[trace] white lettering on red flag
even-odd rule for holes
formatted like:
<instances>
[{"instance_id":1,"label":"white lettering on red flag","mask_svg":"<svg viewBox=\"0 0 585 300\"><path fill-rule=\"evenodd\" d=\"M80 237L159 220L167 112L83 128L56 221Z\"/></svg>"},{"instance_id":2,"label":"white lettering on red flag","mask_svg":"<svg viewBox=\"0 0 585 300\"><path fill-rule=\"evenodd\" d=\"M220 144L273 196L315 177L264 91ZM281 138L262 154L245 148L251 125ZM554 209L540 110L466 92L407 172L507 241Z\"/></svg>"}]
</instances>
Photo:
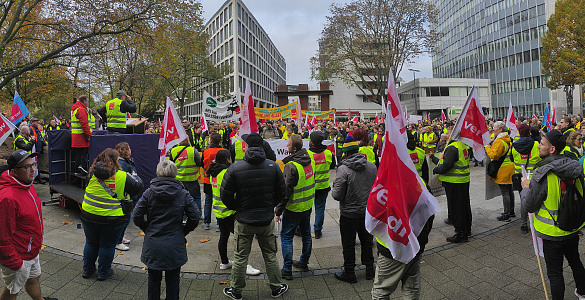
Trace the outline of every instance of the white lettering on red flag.
<instances>
[{"instance_id":1,"label":"white lettering on red flag","mask_svg":"<svg viewBox=\"0 0 585 300\"><path fill-rule=\"evenodd\" d=\"M247 77L246 81L245 94L242 113L241 115L240 124L239 134L240 136L254 132L258 133L258 127L255 114L253 98L252 96L249 79Z\"/></svg>"},{"instance_id":2,"label":"white lettering on red flag","mask_svg":"<svg viewBox=\"0 0 585 300\"><path fill-rule=\"evenodd\" d=\"M160 156L160 161L163 161L168 150L178 144L187 137L187 135L181 123L181 121L170 99L167 96L165 113L160 134L158 147L161 151Z\"/></svg>"},{"instance_id":3,"label":"white lettering on red flag","mask_svg":"<svg viewBox=\"0 0 585 300\"><path fill-rule=\"evenodd\" d=\"M368 199L365 222L366 228L371 234L388 247L394 259L406 264L415 257L420 248L417 238L429 218L440 210L437 201L427 189L419 176L407 150L406 143L400 134L394 118L386 118L386 131L381 161L377 176Z\"/></svg>"},{"instance_id":4,"label":"white lettering on red flag","mask_svg":"<svg viewBox=\"0 0 585 300\"><path fill-rule=\"evenodd\" d=\"M4 142L11 133L13 133L16 128L13 123L8 120L4 115L0 114L0 145L4 143Z\"/></svg>"},{"instance_id":5,"label":"white lettering on red flag","mask_svg":"<svg viewBox=\"0 0 585 300\"><path fill-rule=\"evenodd\" d=\"M474 155L477 160L483 160L485 157L485 152L484 145L486 145L491 141L490 136L478 95L475 87L473 87L464 106L451 135L451 140L459 140L474 150Z\"/></svg>"}]
</instances>

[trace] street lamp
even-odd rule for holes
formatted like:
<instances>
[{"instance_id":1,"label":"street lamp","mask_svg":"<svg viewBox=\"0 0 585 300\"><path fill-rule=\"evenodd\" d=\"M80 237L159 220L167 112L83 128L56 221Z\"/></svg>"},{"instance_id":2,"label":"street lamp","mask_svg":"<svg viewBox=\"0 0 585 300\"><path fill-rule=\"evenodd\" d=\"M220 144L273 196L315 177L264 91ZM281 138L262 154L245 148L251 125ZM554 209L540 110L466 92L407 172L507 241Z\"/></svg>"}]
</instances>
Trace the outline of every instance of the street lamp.
<instances>
[{"instance_id":1,"label":"street lamp","mask_svg":"<svg viewBox=\"0 0 585 300\"><path fill-rule=\"evenodd\" d=\"M411 68L408 69L408 70L413 72L413 81L416 80L416 72L420 72L420 70Z\"/></svg>"}]
</instances>

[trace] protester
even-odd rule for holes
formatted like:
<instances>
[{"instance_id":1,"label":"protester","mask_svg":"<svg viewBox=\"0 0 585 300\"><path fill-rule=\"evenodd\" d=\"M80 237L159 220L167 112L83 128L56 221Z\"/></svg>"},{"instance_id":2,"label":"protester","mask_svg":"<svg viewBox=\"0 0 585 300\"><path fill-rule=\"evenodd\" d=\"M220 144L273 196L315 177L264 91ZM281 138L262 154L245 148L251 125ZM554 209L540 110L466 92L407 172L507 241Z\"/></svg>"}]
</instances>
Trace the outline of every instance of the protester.
<instances>
[{"instance_id":1,"label":"protester","mask_svg":"<svg viewBox=\"0 0 585 300\"><path fill-rule=\"evenodd\" d=\"M286 192L286 188L283 176L277 163L266 158L263 148L263 139L256 133L242 135L242 139L249 145L243 160L230 166L224 176L220 191L221 200L227 208L236 211L234 229L234 259L229 287L223 289L224 294L233 299L242 299L242 291L246 285L245 272L254 237L256 237L263 255L267 275L272 292L272 297L276 298L288 291L288 285L283 283L276 256L278 250L274 231L275 225L274 209L277 204L282 202Z\"/></svg>"},{"instance_id":2,"label":"protester","mask_svg":"<svg viewBox=\"0 0 585 300\"><path fill-rule=\"evenodd\" d=\"M97 279L101 281L105 280L112 276L114 272L111 267L115 252L115 246L132 210L132 204L129 196L141 193L143 185L140 177L131 175L121 170L118 161L118 152L110 148L106 148L95 159L90 169L90 179L86 188L80 217L82 222L86 239L83 257L83 268L82 277L88 279L96 272L95 263L99 256L97 274Z\"/></svg>"},{"instance_id":3,"label":"protester","mask_svg":"<svg viewBox=\"0 0 585 300\"><path fill-rule=\"evenodd\" d=\"M129 95L127 95L125 91L119 90L116 94L116 98L111 100L106 103L106 106L102 107L98 110L99 114L101 115L103 120L106 120L108 134L122 134L126 133L126 129L127 113L135 113L137 109L136 110L136 105Z\"/></svg>"},{"instance_id":4,"label":"protester","mask_svg":"<svg viewBox=\"0 0 585 300\"><path fill-rule=\"evenodd\" d=\"M339 227L343 251L344 264L343 271L335 274L335 278L342 281L353 283L357 283L357 278L355 274L355 247L356 233L359 238L361 247L361 261L366 267L366 280L374 279L374 259L372 249L373 245L372 236L366 229L364 224L367 203L370 192L376 178L377 170L376 166L367 160L359 151L359 144L349 136L343 145L342 149L344 156L341 166L338 168L337 173L333 186L333 198L338 201L340 210Z\"/></svg>"},{"instance_id":5,"label":"protester","mask_svg":"<svg viewBox=\"0 0 585 300\"><path fill-rule=\"evenodd\" d=\"M206 173L210 166L211 162L215 160L217 152L223 150L227 150L220 145L221 141L221 136L217 133L212 133L210 136L210 144L208 148L203 152L203 167ZM211 183L209 175L204 175L204 185L203 183L205 197L204 208L204 218L202 226L204 230L210 230L211 217L212 209L212 190Z\"/></svg>"},{"instance_id":6,"label":"protester","mask_svg":"<svg viewBox=\"0 0 585 300\"><path fill-rule=\"evenodd\" d=\"M0 188L2 192L0 196L0 275L5 283L0 295L0 299L16 299L19 292L24 288L29 296L33 299L57 300L56 298L42 297L40 282L41 268L39 254L42 245L44 229L41 201L33 185L35 174L36 164L33 159L38 153L30 153L24 150L16 150L7 159L7 170L0 175Z\"/></svg>"},{"instance_id":7,"label":"protester","mask_svg":"<svg viewBox=\"0 0 585 300\"><path fill-rule=\"evenodd\" d=\"M366 159L370 162L378 166L378 158L374 152L373 147L369 146L368 147L369 140L368 136L365 130L361 128L358 128L351 133L351 135L359 144L359 152L365 155Z\"/></svg>"},{"instance_id":8,"label":"protester","mask_svg":"<svg viewBox=\"0 0 585 300\"><path fill-rule=\"evenodd\" d=\"M180 144L172 148L166 159L167 159L175 163L178 169L176 179L182 182L183 185L189 192L195 203L199 209L198 211L201 213L201 200L200 185L198 181L199 177L198 167L201 167L201 159L198 152L194 147L190 146L187 137L179 143ZM202 218L201 214L200 218Z\"/></svg>"},{"instance_id":9,"label":"protester","mask_svg":"<svg viewBox=\"0 0 585 300\"><path fill-rule=\"evenodd\" d=\"M180 269L188 260L186 248L186 235L197 227L200 219L200 212L189 192L183 188L182 183L176 179L177 173L177 167L173 162L166 160L159 163L156 170L157 178L153 179L150 186L139 200L134 210L134 223L145 232L141 261L146 265L148 272L148 299L160 299L162 275L164 270L166 287L166 300L179 300L180 284ZM184 215L188 220L183 224Z\"/></svg>"},{"instance_id":10,"label":"protester","mask_svg":"<svg viewBox=\"0 0 585 300\"><path fill-rule=\"evenodd\" d=\"M132 156L131 148L127 142L120 142L115 147L116 151L119 153L119 157L118 161L120 165L121 170L133 175L133 176L137 176L137 171ZM131 220L131 214L126 225L121 233L116 246L116 249L123 251L129 250L129 246L125 245L130 243L130 240L124 237L125 231ZM131 195L131 199L134 206L140 198L140 193L137 194L132 196Z\"/></svg>"},{"instance_id":11,"label":"protester","mask_svg":"<svg viewBox=\"0 0 585 300\"><path fill-rule=\"evenodd\" d=\"M558 130L552 130L543 137L539 146L539 155L543 160L537 164L538 167L530 179L525 178L522 182L522 188L521 197L528 212L535 213L534 228L538 237L542 238L542 245L548 278L550 282L552 300L564 299L565 291L565 285L563 273L563 257L566 258L572 271L576 288L574 293L580 299L585 299L585 269L579 257L579 237L578 232L583 224L571 232L563 230L557 227L558 214L551 214L550 211L556 211L560 208L559 201L562 197L561 182L574 182L578 194L583 196L583 167L576 161L559 154L565 146L564 136Z\"/></svg>"},{"instance_id":12,"label":"protester","mask_svg":"<svg viewBox=\"0 0 585 300\"><path fill-rule=\"evenodd\" d=\"M277 129L273 127L273 122L269 120L269 121L266 122L266 126L263 131L261 137L264 139L279 139L281 135L279 133Z\"/></svg>"},{"instance_id":13,"label":"protester","mask_svg":"<svg viewBox=\"0 0 585 300\"><path fill-rule=\"evenodd\" d=\"M90 138L92 134L92 130L89 126L89 114L88 110L89 100L88 96L83 95L75 102L71 108L71 147L74 148L75 156L75 165L74 170L82 175L86 175L88 174L87 170L88 154L90 143Z\"/></svg>"},{"instance_id":14,"label":"protester","mask_svg":"<svg viewBox=\"0 0 585 300\"><path fill-rule=\"evenodd\" d=\"M421 139L423 148L424 149L426 154L434 154L436 151L436 146L438 139L437 135L434 133L430 126L428 126L424 128Z\"/></svg>"},{"instance_id":15,"label":"protester","mask_svg":"<svg viewBox=\"0 0 585 300\"><path fill-rule=\"evenodd\" d=\"M322 231L324 220L325 209L327 196L330 190L330 168L332 167L333 155L322 142L325 140L325 134L318 132L313 132L310 136L309 148L308 152L311 157L313 165L315 166L314 172L315 182L315 211L314 234L316 239L320 239L322 236Z\"/></svg>"},{"instance_id":16,"label":"protester","mask_svg":"<svg viewBox=\"0 0 585 300\"><path fill-rule=\"evenodd\" d=\"M490 145L486 145L485 148L486 153L492 161L498 161L503 155L505 157L498 170L496 178L490 178L499 186L503 199L503 205L504 211L501 215L497 217L497 221L510 221L510 218L516 217L514 210L514 202L515 202L512 184L512 176L514 173L514 165L510 159L511 139L507 132L506 124L502 121L498 121L494 123L494 134L496 135L496 139Z\"/></svg>"},{"instance_id":17,"label":"protester","mask_svg":"<svg viewBox=\"0 0 585 300\"><path fill-rule=\"evenodd\" d=\"M13 143L14 150L24 150L30 153L31 153L36 141L33 136L30 135L30 130L29 126L25 123L22 123L19 127L19 133L14 140Z\"/></svg>"},{"instance_id":18,"label":"protester","mask_svg":"<svg viewBox=\"0 0 585 300\"><path fill-rule=\"evenodd\" d=\"M419 147L416 147L416 142L411 132L407 132L407 149L410 156L416 168L417 172L422 179L428 184L429 179L428 170L428 165L426 159L425 153L423 149Z\"/></svg>"},{"instance_id":19,"label":"protester","mask_svg":"<svg viewBox=\"0 0 585 300\"><path fill-rule=\"evenodd\" d=\"M570 116L566 116L564 115L561 119L561 120L559 124L561 130L566 142L566 140L571 132L574 131L575 131L574 125L571 120L571 118Z\"/></svg>"},{"instance_id":20,"label":"protester","mask_svg":"<svg viewBox=\"0 0 585 300\"><path fill-rule=\"evenodd\" d=\"M583 155L583 141L580 132L576 131L571 131L566 139L566 144L565 148L561 151L561 155L575 160L579 160Z\"/></svg>"}]
</instances>

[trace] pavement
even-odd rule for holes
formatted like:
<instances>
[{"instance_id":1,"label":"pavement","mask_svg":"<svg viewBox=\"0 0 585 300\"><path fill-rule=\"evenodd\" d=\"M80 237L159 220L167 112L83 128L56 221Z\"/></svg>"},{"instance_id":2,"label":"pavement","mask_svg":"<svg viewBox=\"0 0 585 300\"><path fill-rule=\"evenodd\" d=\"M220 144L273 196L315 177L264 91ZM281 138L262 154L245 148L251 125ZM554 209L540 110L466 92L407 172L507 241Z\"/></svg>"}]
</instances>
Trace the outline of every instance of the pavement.
<instances>
[{"instance_id":1,"label":"pavement","mask_svg":"<svg viewBox=\"0 0 585 300\"><path fill-rule=\"evenodd\" d=\"M532 247L530 235L521 233L517 219L507 224L494 220L502 211L501 196L485 201L485 177L483 168L473 168L470 191L473 215L472 237L468 243L456 245L448 244L444 238L453 235L453 228L443 223L446 213L446 196L437 197L442 209L437 215L421 265L422 280L421 299L545 299L537 261ZM147 272L140 260L141 247L143 239L138 228L131 224L125 236L132 240L129 251L117 253L114 263L115 276L103 282L81 278L82 254L84 239L83 229L78 229L79 212L48 203L43 208L45 227L44 248L40 255L43 274L41 280L43 295L65 299L147 299ZM336 201L328 197L323 238L313 241L313 251L309 265L311 272L294 273L295 279L287 282L291 289L284 295L284 299L371 299L372 280L365 280L364 265L356 272L359 281L355 284L340 282L332 274L340 271L343 264L338 222L339 212ZM212 230L206 231L199 227L187 237L189 261L182 269L181 290L181 299L223 299L222 289L228 286L229 271L219 270L219 257L217 253L217 242L219 235L212 224ZM243 294L244 299L270 299L270 292L265 275L250 276ZM255 244L250 257L250 264L264 272L264 265L259 248ZM574 298L574 284L570 270L565 262L566 299ZM49 201L48 185L35 185L42 201ZM301 247L300 238L295 238L295 257L299 257ZM392 299L400 298L400 290L393 294ZM19 299L30 299L23 291ZM233 258L233 249L228 248L228 255ZM584 250L585 242L580 241L580 250ZM516 212L520 211L517 197ZM280 252L277 259L282 263ZM359 258L359 245L356 250Z\"/></svg>"}]
</instances>

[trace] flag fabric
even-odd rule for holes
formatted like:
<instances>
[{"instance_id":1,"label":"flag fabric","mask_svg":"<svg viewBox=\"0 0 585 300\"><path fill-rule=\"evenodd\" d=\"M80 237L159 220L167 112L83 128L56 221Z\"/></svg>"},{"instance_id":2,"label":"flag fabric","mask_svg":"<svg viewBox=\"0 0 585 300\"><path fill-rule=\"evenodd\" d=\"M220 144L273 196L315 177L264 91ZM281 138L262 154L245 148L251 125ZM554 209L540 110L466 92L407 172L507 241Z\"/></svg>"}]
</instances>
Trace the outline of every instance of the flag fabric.
<instances>
[{"instance_id":1,"label":"flag fabric","mask_svg":"<svg viewBox=\"0 0 585 300\"><path fill-rule=\"evenodd\" d=\"M553 110L551 120L551 125L553 124L557 124L556 113L556 107L554 107Z\"/></svg>"},{"instance_id":2,"label":"flag fabric","mask_svg":"<svg viewBox=\"0 0 585 300\"><path fill-rule=\"evenodd\" d=\"M405 120L408 120L407 109L407 107L405 107L404 112L404 116Z\"/></svg>"},{"instance_id":3,"label":"flag fabric","mask_svg":"<svg viewBox=\"0 0 585 300\"><path fill-rule=\"evenodd\" d=\"M382 106L382 113L381 117L383 118L387 116L387 114L385 101L382 97L382 102L381 100Z\"/></svg>"},{"instance_id":4,"label":"flag fabric","mask_svg":"<svg viewBox=\"0 0 585 300\"><path fill-rule=\"evenodd\" d=\"M208 125L207 120L205 114L202 114L201 125L202 133L207 131L208 129Z\"/></svg>"},{"instance_id":5,"label":"flag fabric","mask_svg":"<svg viewBox=\"0 0 585 300\"><path fill-rule=\"evenodd\" d=\"M17 124L28 115L29 115L29 112L20 96L19 95L17 91L15 91L11 113L10 121L15 125Z\"/></svg>"},{"instance_id":6,"label":"flag fabric","mask_svg":"<svg viewBox=\"0 0 585 300\"><path fill-rule=\"evenodd\" d=\"M358 123L359 122L359 118L356 116L357 117L353 117L352 120L353 123Z\"/></svg>"},{"instance_id":7,"label":"flag fabric","mask_svg":"<svg viewBox=\"0 0 585 300\"><path fill-rule=\"evenodd\" d=\"M316 117L314 114L313 117L311 121L311 127L314 128L318 123L316 119Z\"/></svg>"},{"instance_id":8,"label":"flag fabric","mask_svg":"<svg viewBox=\"0 0 585 300\"><path fill-rule=\"evenodd\" d=\"M486 154L485 152L484 145L486 145L491 141L489 132L486 123L482 108L478 96L476 87L474 86L471 91L451 134L451 140L458 140L462 142L473 149L475 158L479 161L483 160Z\"/></svg>"},{"instance_id":9,"label":"flag fabric","mask_svg":"<svg viewBox=\"0 0 585 300\"><path fill-rule=\"evenodd\" d=\"M533 112L532 118L537 118L537 117Z\"/></svg>"},{"instance_id":10,"label":"flag fabric","mask_svg":"<svg viewBox=\"0 0 585 300\"><path fill-rule=\"evenodd\" d=\"M127 114L126 118L129 119L131 118L131 115L128 111Z\"/></svg>"},{"instance_id":11,"label":"flag fabric","mask_svg":"<svg viewBox=\"0 0 585 300\"><path fill-rule=\"evenodd\" d=\"M430 123L431 120L430 111L427 116L427 119Z\"/></svg>"},{"instance_id":12,"label":"flag fabric","mask_svg":"<svg viewBox=\"0 0 585 300\"><path fill-rule=\"evenodd\" d=\"M7 138L11 133L13 133L16 128L16 126L11 122L2 114L0 114L0 145L2 145Z\"/></svg>"},{"instance_id":13,"label":"flag fabric","mask_svg":"<svg viewBox=\"0 0 585 300\"><path fill-rule=\"evenodd\" d=\"M163 161L168 150L174 146L178 144L187 137L187 135L183 127L180 119L169 97L167 96L165 113L160 134L158 147L161 151L160 156L160 161Z\"/></svg>"},{"instance_id":14,"label":"flag fabric","mask_svg":"<svg viewBox=\"0 0 585 300\"><path fill-rule=\"evenodd\" d=\"M334 115L334 124L336 128L338 126L337 121Z\"/></svg>"},{"instance_id":15,"label":"flag fabric","mask_svg":"<svg viewBox=\"0 0 585 300\"><path fill-rule=\"evenodd\" d=\"M542 257L544 257L543 246L543 242L541 238L537 236L534 227L534 216L533 212L528 214L529 219L532 238L533 247L536 255Z\"/></svg>"},{"instance_id":16,"label":"flag fabric","mask_svg":"<svg viewBox=\"0 0 585 300\"><path fill-rule=\"evenodd\" d=\"M445 123L446 121L446 117L444 111L445 110L441 110L442 123Z\"/></svg>"},{"instance_id":17,"label":"flag fabric","mask_svg":"<svg viewBox=\"0 0 585 300\"><path fill-rule=\"evenodd\" d=\"M308 129L306 130L311 130L312 128L309 122L309 117L307 112L305 118L304 123L304 127Z\"/></svg>"},{"instance_id":18,"label":"flag fabric","mask_svg":"<svg viewBox=\"0 0 585 300\"><path fill-rule=\"evenodd\" d=\"M542 124L544 124L548 129L550 131L552 127L551 116L550 117L550 112L548 104L546 104L543 115L543 119Z\"/></svg>"},{"instance_id":19,"label":"flag fabric","mask_svg":"<svg viewBox=\"0 0 585 300\"><path fill-rule=\"evenodd\" d=\"M258 125L256 119L253 99L251 91L249 79L246 77L245 97L244 98L243 109L241 114L239 134L241 136L245 134L249 134L254 132L258 133Z\"/></svg>"},{"instance_id":20,"label":"flag fabric","mask_svg":"<svg viewBox=\"0 0 585 300\"><path fill-rule=\"evenodd\" d=\"M379 122L378 113L376 113L375 119L375 123L378 124Z\"/></svg>"},{"instance_id":21,"label":"flag fabric","mask_svg":"<svg viewBox=\"0 0 585 300\"><path fill-rule=\"evenodd\" d=\"M407 124L405 116L403 114L402 109L396 88L392 67L389 70L388 84L387 91L387 96L388 106L386 110L390 110L392 117L396 123L400 133L402 135L405 142L407 141L406 128Z\"/></svg>"},{"instance_id":22,"label":"flag fabric","mask_svg":"<svg viewBox=\"0 0 585 300\"><path fill-rule=\"evenodd\" d=\"M60 122L58 118L54 115L53 116L53 120L57 123L55 124L60 125Z\"/></svg>"},{"instance_id":23,"label":"flag fabric","mask_svg":"<svg viewBox=\"0 0 585 300\"><path fill-rule=\"evenodd\" d=\"M401 136L399 129L394 118L387 118L385 124L384 146L377 176L367 202L367 207L365 221L366 229L389 249L394 259L406 264L416 256L420 248L417 238L429 218L440 210L437 200L426 188L415 167L406 147L406 142Z\"/></svg>"},{"instance_id":24,"label":"flag fabric","mask_svg":"<svg viewBox=\"0 0 585 300\"><path fill-rule=\"evenodd\" d=\"M510 137L513 139L518 133L518 129L517 129L515 116L514 114L512 104L510 99L509 106L509 107L506 119L506 127L510 129Z\"/></svg>"}]
</instances>

